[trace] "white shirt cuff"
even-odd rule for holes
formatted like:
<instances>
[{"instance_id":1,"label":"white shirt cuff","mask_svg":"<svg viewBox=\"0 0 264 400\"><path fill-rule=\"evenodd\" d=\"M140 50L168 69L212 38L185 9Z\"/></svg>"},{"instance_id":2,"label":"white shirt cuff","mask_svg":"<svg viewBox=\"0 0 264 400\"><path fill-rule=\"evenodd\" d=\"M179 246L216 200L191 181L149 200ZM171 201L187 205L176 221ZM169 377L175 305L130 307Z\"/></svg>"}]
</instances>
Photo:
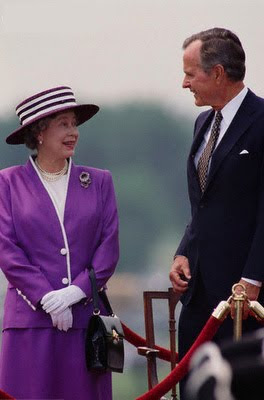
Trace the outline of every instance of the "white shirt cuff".
<instances>
[{"instance_id":1,"label":"white shirt cuff","mask_svg":"<svg viewBox=\"0 0 264 400\"><path fill-rule=\"evenodd\" d=\"M243 280L256 286L260 287L262 286L262 282L246 278L242 277Z\"/></svg>"}]
</instances>

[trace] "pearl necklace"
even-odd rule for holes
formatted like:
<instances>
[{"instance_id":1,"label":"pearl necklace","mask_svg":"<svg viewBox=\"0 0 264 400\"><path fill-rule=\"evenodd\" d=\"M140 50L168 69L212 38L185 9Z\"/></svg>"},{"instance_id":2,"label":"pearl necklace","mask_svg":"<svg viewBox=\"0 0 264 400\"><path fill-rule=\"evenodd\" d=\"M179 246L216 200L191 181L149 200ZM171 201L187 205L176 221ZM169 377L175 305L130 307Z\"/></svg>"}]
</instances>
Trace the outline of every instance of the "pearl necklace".
<instances>
[{"instance_id":1,"label":"pearl necklace","mask_svg":"<svg viewBox=\"0 0 264 400\"><path fill-rule=\"evenodd\" d=\"M43 179L50 182L59 180L62 176L66 174L68 169L68 164L67 160L65 160L65 164L63 168L59 171L54 173L48 172L41 168L36 158L35 163Z\"/></svg>"}]
</instances>

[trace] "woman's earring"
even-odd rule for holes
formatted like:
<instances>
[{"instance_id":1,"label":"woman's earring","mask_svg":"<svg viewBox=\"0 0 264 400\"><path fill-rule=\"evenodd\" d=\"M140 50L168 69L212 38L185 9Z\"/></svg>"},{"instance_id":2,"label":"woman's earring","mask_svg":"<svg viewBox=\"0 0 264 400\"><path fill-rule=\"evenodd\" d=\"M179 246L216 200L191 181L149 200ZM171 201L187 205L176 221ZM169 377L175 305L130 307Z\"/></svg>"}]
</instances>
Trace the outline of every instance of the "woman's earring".
<instances>
[{"instance_id":1,"label":"woman's earring","mask_svg":"<svg viewBox=\"0 0 264 400\"><path fill-rule=\"evenodd\" d=\"M42 140L39 140L39 145L42 145L43 141L42 143Z\"/></svg>"}]
</instances>

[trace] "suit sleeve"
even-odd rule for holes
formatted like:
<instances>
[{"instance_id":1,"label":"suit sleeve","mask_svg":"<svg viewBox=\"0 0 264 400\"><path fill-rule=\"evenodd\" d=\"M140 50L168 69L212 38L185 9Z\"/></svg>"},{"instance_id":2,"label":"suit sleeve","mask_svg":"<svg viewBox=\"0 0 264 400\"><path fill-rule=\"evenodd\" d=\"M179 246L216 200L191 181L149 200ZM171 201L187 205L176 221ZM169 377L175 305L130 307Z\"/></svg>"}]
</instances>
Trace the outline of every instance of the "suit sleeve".
<instances>
[{"instance_id":1,"label":"suit sleeve","mask_svg":"<svg viewBox=\"0 0 264 400\"><path fill-rule=\"evenodd\" d=\"M119 258L119 242L118 233L119 225L116 200L112 178L109 171L104 171L104 177L102 183L102 227L100 239L92 258L91 263L95 270L98 288L102 288L113 274ZM86 269L76 277L72 283L80 287L85 292L87 297L91 297L91 289L88 271Z\"/></svg>"},{"instance_id":2,"label":"suit sleeve","mask_svg":"<svg viewBox=\"0 0 264 400\"><path fill-rule=\"evenodd\" d=\"M189 236L191 221L186 227L185 232L175 253L175 257L177 255L182 255L188 258L187 256L188 252ZM197 125L199 117L198 117L195 122L194 127L194 131L193 138L195 135L196 130L197 132Z\"/></svg>"},{"instance_id":3,"label":"suit sleeve","mask_svg":"<svg viewBox=\"0 0 264 400\"><path fill-rule=\"evenodd\" d=\"M187 225L183 238L182 238L178 247L176 251L175 256L178 255L182 255L188 258L187 256L188 254L189 235L189 231L190 227L191 226Z\"/></svg>"},{"instance_id":4,"label":"suit sleeve","mask_svg":"<svg viewBox=\"0 0 264 400\"><path fill-rule=\"evenodd\" d=\"M26 254L26 250L22 249L19 244L17 239L12 216L12 208L9 184L0 173L0 176L0 249L0 267L11 285L18 290L18 293L22 295L27 300L36 307L39 301L46 292L53 290L53 288L42 273L39 265L32 265Z\"/></svg>"}]
</instances>

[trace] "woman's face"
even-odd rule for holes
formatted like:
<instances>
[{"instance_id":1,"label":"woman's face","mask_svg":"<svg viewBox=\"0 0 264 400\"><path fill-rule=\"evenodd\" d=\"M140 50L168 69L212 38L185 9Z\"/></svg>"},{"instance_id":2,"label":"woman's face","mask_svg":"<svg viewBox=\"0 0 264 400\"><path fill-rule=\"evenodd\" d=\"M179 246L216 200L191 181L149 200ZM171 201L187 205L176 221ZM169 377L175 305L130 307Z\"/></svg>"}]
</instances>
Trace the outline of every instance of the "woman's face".
<instances>
[{"instance_id":1,"label":"woman's face","mask_svg":"<svg viewBox=\"0 0 264 400\"><path fill-rule=\"evenodd\" d=\"M68 158L74 155L75 148L77 143L79 134L76 123L76 117L74 111L70 111L66 112L63 112L59 114L53 119L50 122L47 128L38 135L38 140L43 143L38 145L38 154L47 159L53 160L54 161Z\"/></svg>"}]
</instances>

